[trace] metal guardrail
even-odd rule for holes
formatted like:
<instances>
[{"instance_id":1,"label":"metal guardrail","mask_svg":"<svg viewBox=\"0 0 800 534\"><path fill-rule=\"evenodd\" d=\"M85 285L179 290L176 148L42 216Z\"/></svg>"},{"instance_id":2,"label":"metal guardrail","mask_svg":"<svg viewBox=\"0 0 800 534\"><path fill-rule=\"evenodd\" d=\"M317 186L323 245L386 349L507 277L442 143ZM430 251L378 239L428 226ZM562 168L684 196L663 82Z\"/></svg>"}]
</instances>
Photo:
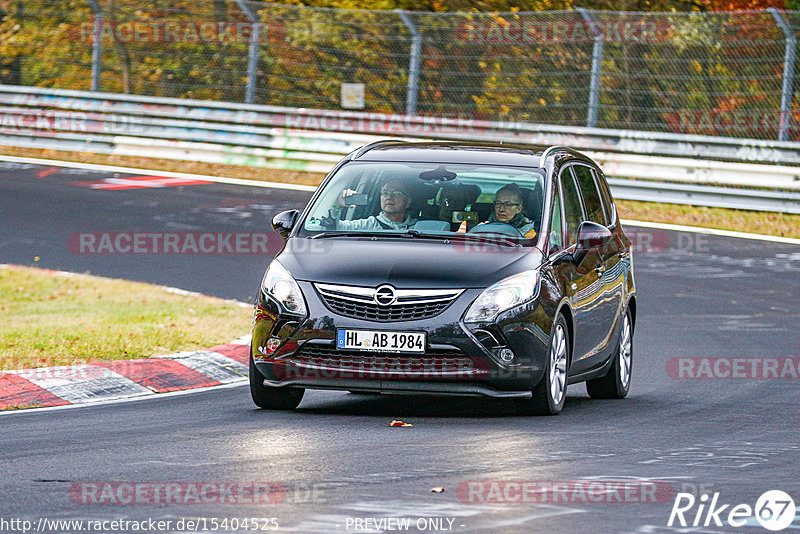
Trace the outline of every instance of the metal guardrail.
<instances>
[{"instance_id":1,"label":"metal guardrail","mask_svg":"<svg viewBox=\"0 0 800 534\"><path fill-rule=\"evenodd\" d=\"M800 193L777 191L748 190L725 187L653 182L610 178L608 180L615 198L622 199L725 208L800 214Z\"/></svg>"},{"instance_id":2,"label":"metal guardrail","mask_svg":"<svg viewBox=\"0 0 800 534\"><path fill-rule=\"evenodd\" d=\"M425 117L238 104L0 85L0 145L18 146L288 169L327 172L343 155L368 142L388 137L504 142L540 145L564 144L584 151L600 163L610 177L686 183L637 186L631 181L615 182L614 189L621 198L787 212L797 213L798 196L775 190L766 195L762 191L691 185L687 183L800 190L800 143L543 125L481 121L464 118Z\"/></svg>"}]
</instances>

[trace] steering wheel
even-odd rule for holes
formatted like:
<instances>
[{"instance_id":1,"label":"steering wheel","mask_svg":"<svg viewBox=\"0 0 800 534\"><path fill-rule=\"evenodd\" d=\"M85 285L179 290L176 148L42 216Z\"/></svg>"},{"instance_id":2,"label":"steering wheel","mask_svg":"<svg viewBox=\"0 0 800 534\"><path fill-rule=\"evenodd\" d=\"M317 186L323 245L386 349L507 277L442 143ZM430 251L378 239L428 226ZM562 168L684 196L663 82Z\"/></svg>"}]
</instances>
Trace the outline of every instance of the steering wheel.
<instances>
[{"instance_id":1,"label":"steering wheel","mask_svg":"<svg viewBox=\"0 0 800 534\"><path fill-rule=\"evenodd\" d=\"M519 230L509 224L500 222L491 222L477 225L467 232L469 234L492 234L496 235L498 234L514 238L522 238L523 236Z\"/></svg>"}]
</instances>

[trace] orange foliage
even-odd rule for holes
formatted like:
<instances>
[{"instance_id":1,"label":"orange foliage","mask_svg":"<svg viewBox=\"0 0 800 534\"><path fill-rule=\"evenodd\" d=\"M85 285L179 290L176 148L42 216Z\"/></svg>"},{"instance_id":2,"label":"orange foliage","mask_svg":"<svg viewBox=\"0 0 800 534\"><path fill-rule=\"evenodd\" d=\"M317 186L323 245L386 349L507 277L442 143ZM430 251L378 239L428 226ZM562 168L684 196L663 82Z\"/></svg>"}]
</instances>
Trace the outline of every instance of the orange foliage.
<instances>
[{"instance_id":1,"label":"orange foliage","mask_svg":"<svg viewBox=\"0 0 800 534\"><path fill-rule=\"evenodd\" d=\"M709 11L726 11L749 10L759 10L772 7L780 9L786 9L786 2L783 0L701 0L700 4L704 6Z\"/></svg>"}]
</instances>

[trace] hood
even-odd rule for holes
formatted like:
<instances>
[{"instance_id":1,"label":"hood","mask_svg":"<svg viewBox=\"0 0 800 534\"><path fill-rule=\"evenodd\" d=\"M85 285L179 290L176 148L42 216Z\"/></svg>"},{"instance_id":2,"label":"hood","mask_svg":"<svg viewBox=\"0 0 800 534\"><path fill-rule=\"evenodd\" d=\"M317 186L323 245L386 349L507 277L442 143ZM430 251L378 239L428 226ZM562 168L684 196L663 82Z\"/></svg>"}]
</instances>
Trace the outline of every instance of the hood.
<instances>
[{"instance_id":1,"label":"hood","mask_svg":"<svg viewBox=\"0 0 800 534\"><path fill-rule=\"evenodd\" d=\"M448 244L437 241L414 238L381 238L339 237L323 239L291 238L277 259L298 280L336 284L374 287L387 282L399 288L483 288L508 276L540 266L543 257L539 249L532 247L519 248L478 242L452 242Z\"/></svg>"}]
</instances>

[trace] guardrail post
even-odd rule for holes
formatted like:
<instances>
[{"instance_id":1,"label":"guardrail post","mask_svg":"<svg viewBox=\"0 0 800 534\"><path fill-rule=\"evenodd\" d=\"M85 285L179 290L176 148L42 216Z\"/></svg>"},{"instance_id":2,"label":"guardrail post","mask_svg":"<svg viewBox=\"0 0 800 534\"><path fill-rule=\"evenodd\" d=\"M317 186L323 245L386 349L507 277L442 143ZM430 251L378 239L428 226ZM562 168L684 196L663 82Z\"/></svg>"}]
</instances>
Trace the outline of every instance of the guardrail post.
<instances>
[{"instance_id":1,"label":"guardrail post","mask_svg":"<svg viewBox=\"0 0 800 534\"><path fill-rule=\"evenodd\" d=\"M247 80L245 102L249 104L254 103L257 74L258 53L259 51L258 47L261 31L261 26L258 16L246 2L246 0L235 0L239 7L245 14L251 22L251 31L248 55Z\"/></svg>"},{"instance_id":2,"label":"guardrail post","mask_svg":"<svg viewBox=\"0 0 800 534\"><path fill-rule=\"evenodd\" d=\"M412 44L410 52L408 82L406 105L406 115L416 115L418 88L419 82L420 60L422 40L422 35L418 30L415 24L404 10L400 9L395 9L399 16L412 35Z\"/></svg>"},{"instance_id":3,"label":"guardrail post","mask_svg":"<svg viewBox=\"0 0 800 534\"><path fill-rule=\"evenodd\" d=\"M590 26L593 36L594 43L593 49L591 75L587 119L587 127L596 127L599 105L600 78L601 74L604 41L603 32L595 23L587 8L575 8Z\"/></svg>"},{"instance_id":4,"label":"guardrail post","mask_svg":"<svg viewBox=\"0 0 800 534\"><path fill-rule=\"evenodd\" d=\"M797 40L795 34L783 15L775 8L766 9L771 13L776 22L783 32L786 40L781 107L779 127L779 141L787 141L790 126L791 116L791 106L793 87L793 81L795 57L795 51L797 44Z\"/></svg>"},{"instance_id":5,"label":"guardrail post","mask_svg":"<svg viewBox=\"0 0 800 534\"><path fill-rule=\"evenodd\" d=\"M100 91L100 81L102 57L102 39L103 17L102 9L97 0L88 0L94 15L93 43L92 52L91 91L96 92Z\"/></svg>"}]
</instances>

